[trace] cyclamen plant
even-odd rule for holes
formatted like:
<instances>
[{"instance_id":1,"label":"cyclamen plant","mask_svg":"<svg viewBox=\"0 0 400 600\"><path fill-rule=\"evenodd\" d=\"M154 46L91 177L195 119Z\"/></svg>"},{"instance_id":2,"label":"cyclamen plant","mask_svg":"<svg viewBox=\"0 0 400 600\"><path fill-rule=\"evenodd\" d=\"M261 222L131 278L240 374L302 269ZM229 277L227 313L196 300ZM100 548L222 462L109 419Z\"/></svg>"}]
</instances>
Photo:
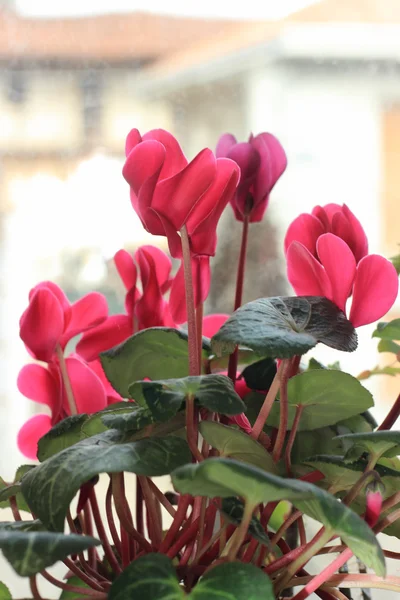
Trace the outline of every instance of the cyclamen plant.
<instances>
[{"instance_id":1,"label":"cyclamen plant","mask_svg":"<svg viewBox=\"0 0 400 600\"><path fill-rule=\"evenodd\" d=\"M271 600L291 595L294 600L304 600L314 592L323 600L348 598L348 587L379 588L400 591L400 577L386 576L385 557L400 559L400 554L382 549L376 536L381 532L400 538L400 432L391 429L400 413L400 395L379 428L369 413L374 398L359 381L376 373L398 374L400 319L379 323L373 335L380 339L378 351L393 353L393 366L364 371L356 378L341 370L338 364L328 367L302 356L319 343L345 353L357 350L356 328L382 318L396 301L399 279L393 263L380 256L368 254L367 236L349 207L330 204L299 216L290 226L285 239L288 278L298 296L262 298L241 306L248 233L252 223L262 220L273 187L286 168L286 156L277 138L265 132L239 144L232 135L222 136L215 155L206 148L188 163L173 135L158 129L141 136L136 129L128 134L123 175L129 184L132 205L148 232L167 237L170 254L182 264L174 277L170 257L155 246L143 246L132 255L121 249L113 259L126 290L125 313L109 316L105 297L93 292L72 305L58 285L46 281L33 288L20 323L20 335L35 362L22 367L17 384L21 394L48 407L45 413L31 418L20 430L17 444L24 455L40 462L19 467L13 483L1 482L0 503L12 510L15 521L0 523L0 549L18 574L29 579L33 600L43 600L37 576L51 582L64 598L161 600L166 598ZM210 285L210 258L217 251L216 224L229 202L243 228L233 315L202 315ZM312 558L327 554L335 555L317 574L308 564ZM126 494L125 472L136 475L135 503ZM59 580L46 569L60 560L66 567L65 579ZM354 574L340 569L355 554L360 568ZM170 475L171 485L165 493L153 478ZM80 335L74 354L65 354L68 341ZM309 517L320 525L312 537L307 527ZM108 482L104 498L99 487L99 474ZM0 598L12 598L5 584L0 584Z\"/></svg>"}]
</instances>

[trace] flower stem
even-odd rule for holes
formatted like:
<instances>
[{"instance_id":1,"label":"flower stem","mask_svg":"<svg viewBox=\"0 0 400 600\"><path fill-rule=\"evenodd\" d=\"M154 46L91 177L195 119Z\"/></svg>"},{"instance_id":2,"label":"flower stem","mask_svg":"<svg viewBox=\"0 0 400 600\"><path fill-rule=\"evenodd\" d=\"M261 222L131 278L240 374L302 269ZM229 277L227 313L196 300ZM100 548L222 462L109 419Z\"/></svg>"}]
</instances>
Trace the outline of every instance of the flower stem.
<instances>
[{"instance_id":1,"label":"flower stem","mask_svg":"<svg viewBox=\"0 0 400 600\"><path fill-rule=\"evenodd\" d=\"M147 529L148 529L150 538L154 547L158 548L162 540L162 528L161 513L159 503L151 490L146 477L144 476L138 476L142 490L147 512Z\"/></svg>"},{"instance_id":2,"label":"flower stem","mask_svg":"<svg viewBox=\"0 0 400 600\"><path fill-rule=\"evenodd\" d=\"M102 543L104 552L107 559L111 567L116 574L120 574L122 570L117 560L109 542L102 520L97 500L96 494L94 488L92 488L89 495L89 499L92 511L94 522L99 536Z\"/></svg>"},{"instance_id":3,"label":"flower stem","mask_svg":"<svg viewBox=\"0 0 400 600\"><path fill-rule=\"evenodd\" d=\"M55 586L62 589L62 590L72 592L79 595L81 597L89 596L96 599L101 600L107 600L107 593L98 591L87 588L83 588L65 583L57 579L44 570L39 573L44 577L44 578Z\"/></svg>"},{"instance_id":4,"label":"flower stem","mask_svg":"<svg viewBox=\"0 0 400 600\"><path fill-rule=\"evenodd\" d=\"M186 494L179 497L178 505L175 517L159 549L159 553L165 553L169 548L171 544L174 540L179 530L183 524L186 519L187 512L191 501L191 496Z\"/></svg>"},{"instance_id":5,"label":"flower stem","mask_svg":"<svg viewBox=\"0 0 400 600\"><path fill-rule=\"evenodd\" d=\"M365 575L361 574L335 574L325 582L329 586L336 586L340 585L343 588L364 588L389 590L397 592L400 592L400 577L392 576L388 575L383 579L380 577L370 574ZM290 582L291 585L304 585L310 582L315 577L309 575L307 576L301 576Z\"/></svg>"},{"instance_id":6,"label":"flower stem","mask_svg":"<svg viewBox=\"0 0 400 600\"><path fill-rule=\"evenodd\" d=\"M245 266L247 249L249 222L249 218L246 214L243 219L242 235L237 274L234 306L234 310L237 310L242 304L243 289L245 270ZM230 357L228 367L228 375L235 384L238 359L238 352L237 347Z\"/></svg>"},{"instance_id":7,"label":"flower stem","mask_svg":"<svg viewBox=\"0 0 400 600\"><path fill-rule=\"evenodd\" d=\"M59 343L56 347L56 354L58 358L59 362L60 370L66 394L68 404L71 415L75 415L79 413L78 412L73 392L71 383L68 372L64 355L63 351Z\"/></svg>"},{"instance_id":8,"label":"flower stem","mask_svg":"<svg viewBox=\"0 0 400 600\"><path fill-rule=\"evenodd\" d=\"M202 371L202 337L203 319L204 305L201 301L196 310L196 331L198 347L198 363L200 371L199 371L201 375ZM199 295L201 299L201 293L199 289Z\"/></svg>"},{"instance_id":9,"label":"flower stem","mask_svg":"<svg viewBox=\"0 0 400 600\"><path fill-rule=\"evenodd\" d=\"M118 535L117 530L115 523L112 505L112 483L110 478L110 482L107 490L105 503L107 519L109 528L114 545L118 553L121 554L121 544L120 539Z\"/></svg>"},{"instance_id":10,"label":"flower stem","mask_svg":"<svg viewBox=\"0 0 400 600\"><path fill-rule=\"evenodd\" d=\"M378 428L378 430L388 430L392 428L397 419L400 415L400 393L395 402L384 420Z\"/></svg>"},{"instance_id":11,"label":"flower stem","mask_svg":"<svg viewBox=\"0 0 400 600\"><path fill-rule=\"evenodd\" d=\"M126 500L124 492L124 488L123 473L111 473L112 485L112 489L116 511L122 526L122 530L127 532L146 552L151 552L152 548L149 542L133 527L132 518ZM121 538L121 546L123 551L123 541Z\"/></svg>"},{"instance_id":12,"label":"flower stem","mask_svg":"<svg viewBox=\"0 0 400 600\"><path fill-rule=\"evenodd\" d=\"M257 439L262 431L271 410L276 397L277 393L279 389L283 363L279 367L266 396L263 404L252 429L251 437L254 439Z\"/></svg>"},{"instance_id":13,"label":"flower stem","mask_svg":"<svg viewBox=\"0 0 400 600\"><path fill-rule=\"evenodd\" d=\"M29 580L31 592L32 592L33 600L43 600L41 595L40 594L37 586L36 575L35 575L31 577L30 576Z\"/></svg>"},{"instance_id":14,"label":"flower stem","mask_svg":"<svg viewBox=\"0 0 400 600\"><path fill-rule=\"evenodd\" d=\"M192 267L190 247L188 233L185 224L180 231L182 247L184 274L186 301L187 314L188 334L189 366L189 375L199 375L200 373L198 359L198 354L197 333L193 282Z\"/></svg>"},{"instance_id":15,"label":"flower stem","mask_svg":"<svg viewBox=\"0 0 400 600\"><path fill-rule=\"evenodd\" d=\"M374 480L379 482L380 478L379 474L373 470L366 470L361 476L358 480L349 491L347 495L343 498L342 503L348 506L352 503L360 492L361 492L362 488L366 486L369 480Z\"/></svg>"},{"instance_id":16,"label":"flower stem","mask_svg":"<svg viewBox=\"0 0 400 600\"><path fill-rule=\"evenodd\" d=\"M290 478L292 476L291 465L291 454L296 435L302 413L304 409L304 405L297 405L296 411L294 419L285 451L285 461L287 474Z\"/></svg>"},{"instance_id":17,"label":"flower stem","mask_svg":"<svg viewBox=\"0 0 400 600\"><path fill-rule=\"evenodd\" d=\"M95 590L102 592L104 589L102 585L97 581L91 577L82 570L69 558L64 558L63 562L67 568L71 571L85 583ZM120 568L120 572L122 572Z\"/></svg>"},{"instance_id":18,"label":"flower stem","mask_svg":"<svg viewBox=\"0 0 400 600\"><path fill-rule=\"evenodd\" d=\"M246 536L251 520L254 510L254 505L248 502L245 502L242 518L240 524L236 530L234 534L228 543L221 556L227 555L229 561L234 561L239 550Z\"/></svg>"},{"instance_id":19,"label":"flower stem","mask_svg":"<svg viewBox=\"0 0 400 600\"><path fill-rule=\"evenodd\" d=\"M298 593L294 596L293 600L304 600L323 584L342 566L353 556L353 552L348 548L335 559L332 563L318 574Z\"/></svg>"},{"instance_id":20,"label":"flower stem","mask_svg":"<svg viewBox=\"0 0 400 600\"><path fill-rule=\"evenodd\" d=\"M291 369L291 359L284 359L282 362L282 373L280 379L280 420L278 432L272 455L275 462L280 461L288 425L288 399L287 386Z\"/></svg>"}]
</instances>

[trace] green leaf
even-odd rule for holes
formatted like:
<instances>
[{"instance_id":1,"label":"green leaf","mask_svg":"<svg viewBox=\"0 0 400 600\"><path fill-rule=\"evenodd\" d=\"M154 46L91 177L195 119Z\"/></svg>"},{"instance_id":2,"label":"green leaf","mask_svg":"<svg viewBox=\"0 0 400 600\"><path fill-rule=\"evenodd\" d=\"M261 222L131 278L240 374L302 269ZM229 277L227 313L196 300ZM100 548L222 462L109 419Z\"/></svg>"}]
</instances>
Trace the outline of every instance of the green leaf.
<instances>
[{"instance_id":1,"label":"green leaf","mask_svg":"<svg viewBox=\"0 0 400 600\"><path fill-rule=\"evenodd\" d=\"M20 482L22 478L26 473L35 468L35 465L22 465L17 470L14 481L13 483L8 484L0 477L0 508L9 508L10 505L8 500L10 497L15 496L18 509L21 511L30 512L30 510L21 492L21 484Z\"/></svg>"},{"instance_id":2,"label":"green leaf","mask_svg":"<svg viewBox=\"0 0 400 600\"><path fill-rule=\"evenodd\" d=\"M274 600L275 596L273 590L272 584L268 576L264 574L262 570L249 563L231 562L221 564L211 569L203 576L190 594L188 600Z\"/></svg>"},{"instance_id":3,"label":"green leaf","mask_svg":"<svg viewBox=\"0 0 400 600\"><path fill-rule=\"evenodd\" d=\"M238 525L241 523L243 517L244 505L242 501L234 497L223 498L221 510L226 519L231 523ZM248 532L251 536L264 545L270 548L271 546L269 537L266 533L259 520L253 516L249 524Z\"/></svg>"},{"instance_id":4,"label":"green leaf","mask_svg":"<svg viewBox=\"0 0 400 600\"><path fill-rule=\"evenodd\" d=\"M269 358L265 358L248 366L242 371L241 375L244 379L246 384L250 389L259 390L268 390L276 374L277 369L275 360Z\"/></svg>"},{"instance_id":5,"label":"green leaf","mask_svg":"<svg viewBox=\"0 0 400 600\"><path fill-rule=\"evenodd\" d=\"M200 580L190 594L186 595L182 586L180 586L174 568L170 559L164 555L151 553L136 560L128 566L122 574L113 582L108 596L109 600L127 600L131 598L137 598L141 600L200 600L261 600L274 600L274 596L271 581L261 570L251 564L245 564L237 562L221 564L208 571Z\"/></svg>"},{"instance_id":6,"label":"green leaf","mask_svg":"<svg viewBox=\"0 0 400 600\"><path fill-rule=\"evenodd\" d=\"M238 366L250 365L262 358L258 354L247 348L239 347L238 352ZM229 355L226 355L219 357L211 353L208 358L210 364L210 368L211 372L215 372L222 371L227 369L229 364Z\"/></svg>"},{"instance_id":7,"label":"green leaf","mask_svg":"<svg viewBox=\"0 0 400 600\"><path fill-rule=\"evenodd\" d=\"M336 494L340 492L349 490L358 480L362 474L362 466L355 464L343 464L343 456L325 455L318 455L311 457L304 461L304 464L308 465L324 474L325 479L318 483L329 489L332 494Z\"/></svg>"},{"instance_id":8,"label":"green leaf","mask_svg":"<svg viewBox=\"0 0 400 600\"><path fill-rule=\"evenodd\" d=\"M263 446L244 432L212 421L202 421L199 425L199 430L204 439L223 456L232 458L257 467L269 472L277 474L278 470L271 456Z\"/></svg>"},{"instance_id":9,"label":"green leaf","mask_svg":"<svg viewBox=\"0 0 400 600\"><path fill-rule=\"evenodd\" d=\"M288 398L289 408L288 429L291 429L296 411L296 407L300 405L304 406L299 425L299 431L306 430L311 430L334 424L341 420L363 412L373 405L372 395L357 379L346 373L340 371L324 370L314 370L301 373L291 378L288 383ZM275 402L268 418L267 425L275 427L279 427L280 403Z\"/></svg>"},{"instance_id":10,"label":"green leaf","mask_svg":"<svg viewBox=\"0 0 400 600\"><path fill-rule=\"evenodd\" d=\"M124 438L116 431L111 430L82 441L51 457L25 476L22 482L22 491L33 512L50 530L63 531L65 515L72 499L82 485L100 473L132 472L139 475L154 476L166 475L179 466L191 460L191 455L185 440L172 436L165 438L149 438L133 442L123 442Z\"/></svg>"},{"instance_id":11,"label":"green leaf","mask_svg":"<svg viewBox=\"0 0 400 600\"><path fill-rule=\"evenodd\" d=\"M119 345L99 355L105 374L113 387L122 397L129 398L129 387L133 382L147 378L153 380L184 377L188 375L188 337L186 332L177 329L157 327L143 330L138 332ZM210 349L209 342L203 337L203 360L207 359Z\"/></svg>"},{"instance_id":12,"label":"green leaf","mask_svg":"<svg viewBox=\"0 0 400 600\"><path fill-rule=\"evenodd\" d=\"M58 600L76 600L84 598L89 598L92 596L86 596L81 593L74 592L63 590ZM91 589L89 585L84 582L77 576L72 577L68 578L67 583L74 586Z\"/></svg>"},{"instance_id":13,"label":"green leaf","mask_svg":"<svg viewBox=\"0 0 400 600\"><path fill-rule=\"evenodd\" d=\"M231 354L238 343L246 346L263 356L285 358L303 354L320 342L338 350L353 351L357 348L357 337L354 327L332 301L322 297L306 296L302 297L279 297L258 299L239 308L225 323L211 340L212 350L218 355Z\"/></svg>"},{"instance_id":14,"label":"green leaf","mask_svg":"<svg viewBox=\"0 0 400 600\"><path fill-rule=\"evenodd\" d=\"M81 429L81 440L103 432L108 428L104 425L102 420L105 415L119 415L130 411L133 405L132 402L121 401L121 402L114 403L106 407L102 410L89 416L86 421L83 422Z\"/></svg>"},{"instance_id":15,"label":"green leaf","mask_svg":"<svg viewBox=\"0 0 400 600\"><path fill-rule=\"evenodd\" d=\"M378 344L378 350L380 353L389 352L387 353L392 353L396 355L400 354L400 345L396 343L391 340L382 339Z\"/></svg>"},{"instance_id":16,"label":"green leaf","mask_svg":"<svg viewBox=\"0 0 400 600\"><path fill-rule=\"evenodd\" d=\"M20 521L0 522L0 531L22 531L26 532L35 531L45 531L45 528L39 519L34 519L36 520Z\"/></svg>"},{"instance_id":17,"label":"green leaf","mask_svg":"<svg viewBox=\"0 0 400 600\"><path fill-rule=\"evenodd\" d=\"M385 561L383 553L374 533L364 520L359 517L355 512L342 503L331 494L313 485L309 484L314 490L314 495L313 499L301 500L293 499L292 503L300 510L307 515L323 524L327 528L338 534L356 556L368 567L373 569L379 576L384 577L386 572Z\"/></svg>"},{"instance_id":18,"label":"green leaf","mask_svg":"<svg viewBox=\"0 0 400 600\"><path fill-rule=\"evenodd\" d=\"M389 322L380 322L377 326L374 332L373 331L372 337L376 337L381 339L390 340L395 340L400 341L400 317Z\"/></svg>"},{"instance_id":19,"label":"green leaf","mask_svg":"<svg viewBox=\"0 0 400 600\"><path fill-rule=\"evenodd\" d=\"M12 597L10 592L6 585L4 583L0 582L0 600L12 600Z\"/></svg>"},{"instance_id":20,"label":"green leaf","mask_svg":"<svg viewBox=\"0 0 400 600\"><path fill-rule=\"evenodd\" d=\"M257 468L232 459L218 458L211 458L197 464L188 464L178 468L171 474L173 485L178 492L195 496L220 497L239 496L254 506L262 502L272 502L287 499L310 497L313 491L303 482L292 479L285 479L269 473Z\"/></svg>"},{"instance_id":21,"label":"green leaf","mask_svg":"<svg viewBox=\"0 0 400 600\"><path fill-rule=\"evenodd\" d=\"M70 416L53 426L51 430L39 439L38 446L38 451L37 455L40 462L42 462L51 456L67 448L80 441L81 437L81 428L83 423L87 420L88 416L87 414L79 414L77 415Z\"/></svg>"},{"instance_id":22,"label":"green leaf","mask_svg":"<svg viewBox=\"0 0 400 600\"><path fill-rule=\"evenodd\" d=\"M150 553L139 558L127 566L123 573L117 577L111 586L108 596L108 600L126 600L136 598L142 600L183 600L186 596L184 590L179 584L174 568L170 559L166 555L155 553Z\"/></svg>"},{"instance_id":23,"label":"green leaf","mask_svg":"<svg viewBox=\"0 0 400 600\"><path fill-rule=\"evenodd\" d=\"M385 456L390 457L400 455L400 431L389 431L383 430L373 432L346 434L336 437L338 439L349 443L349 449L346 458L348 457L352 459L359 457L366 451L376 457L381 457Z\"/></svg>"},{"instance_id":24,"label":"green leaf","mask_svg":"<svg viewBox=\"0 0 400 600\"><path fill-rule=\"evenodd\" d=\"M142 430L150 424L154 423L154 419L151 414L148 408L135 405L130 405L129 410L125 408L125 409L108 414L104 414L101 418L103 424L110 429L116 429L121 432L126 433L136 432Z\"/></svg>"},{"instance_id":25,"label":"green leaf","mask_svg":"<svg viewBox=\"0 0 400 600\"><path fill-rule=\"evenodd\" d=\"M74 553L78 553L95 546L99 545L100 541L88 536L82 536L73 534L67 535L58 533L44 532L4 531L0 531L0 547L5 557L14 569L18 575L28 577L36 574L48 567Z\"/></svg>"}]
</instances>

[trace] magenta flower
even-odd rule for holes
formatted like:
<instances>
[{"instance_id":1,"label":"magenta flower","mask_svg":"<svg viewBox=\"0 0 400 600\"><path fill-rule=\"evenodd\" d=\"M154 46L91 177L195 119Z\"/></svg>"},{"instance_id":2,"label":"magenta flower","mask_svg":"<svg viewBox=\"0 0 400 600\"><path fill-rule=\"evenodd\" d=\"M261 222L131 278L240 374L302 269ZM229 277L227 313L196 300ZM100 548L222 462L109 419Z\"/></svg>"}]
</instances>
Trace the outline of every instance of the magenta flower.
<instances>
[{"instance_id":1,"label":"magenta flower","mask_svg":"<svg viewBox=\"0 0 400 600\"><path fill-rule=\"evenodd\" d=\"M235 137L230 134L225 134L219 139L216 150L216 156L229 158L237 163L241 171L238 187L231 201L232 206L237 220L243 221L246 215L251 223L261 221L268 204L270 194L274 186L285 170L287 165L287 157L279 141L272 134L262 133L254 137L250 135L248 142L238 143Z\"/></svg>"},{"instance_id":2,"label":"magenta flower","mask_svg":"<svg viewBox=\"0 0 400 600\"><path fill-rule=\"evenodd\" d=\"M185 224L187 229L193 254L212 256L215 254L217 223L226 205L232 197L239 179L239 169L233 161L225 159L216 159L210 149L204 149L189 163L185 157L177 141L170 133L161 129L153 130L141 136L137 129L133 129L128 135L126 143L126 160L122 174L131 187L131 202L142 222L145 229L154 235L162 235L167 237L171 255L176 258L181 258L182 254L179 232Z\"/></svg>"},{"instance_id":3,"label":"magenta flower","mask_svg":"<svg viewBox=\"0 0 400 600\"><path fill-rule=\"evenodd\" d=\"M39 414L32 417L22 426L17 437L17 443L20 450L25 456L32 459L36 458L38 440L58 422L70 415L69 407L58 364L53 363L46 367L36 364L28 364L21 369L17 382L18 389L24 396L47 407L50 414ZM103 409L107 406L107 397L105 389L101 380L98 376L83 360L76 356L69 356L65 361L78 413L93 413Z\"/></svg>"},{"instance_id":4,"label":"magenta flower","mask_svg":"<svg viewBox=\"0 0 400 600\"><path fill-rule=\"evenodd\" d=\"M36 359L46 362L50 362L54 360L57 344L63 350L70 339L100 324L107 318L108 310L107 302L103 295L96 292L89 293L73 304L69 302L63 291L55 284L51 282L42 282L33 288L29 294L29 304L20 320L20 336L29 351Z\"/></svg>"},{"instance_id":5,"label":"magenta flower","mask_svg":"<svg viewBox=\"0 0 400 600\"><path fill-rule=\"evenodd\" d=\"M172 283L170 276L172 266L170 258L159 248L148 245L139 248L133 256L124 250L118 251L114 258L115 265L126 289L125 304L127 314L119 314L110 316L105 322L83 335L77 346L77 352L88 361L94 360L98 357L99 353L117 345L125 340L137 331L150 327L161 326L175 326L168 304L164 298ZM140 279L142 291L137 287L138 279Z\"/></svg>"},{"instance_id":6,"label":"magenta flower","mask_svg":"<svg viewBox=\"0 0 400 600\"><path fill-rule=\"evenodd\" d=\"M323 207L315 207L312 215L302 214L289 227L285 240L288 279L298 295L315 295L324 296L333 301L345 313L348 298L352 296L349 318L355 327L372 323L386 314L395 302L398 291L398 276L392 263L379 255L367 255L368 245L366 236L359 222L347 207L333 204Z\"/></svg>"}]
</instances>

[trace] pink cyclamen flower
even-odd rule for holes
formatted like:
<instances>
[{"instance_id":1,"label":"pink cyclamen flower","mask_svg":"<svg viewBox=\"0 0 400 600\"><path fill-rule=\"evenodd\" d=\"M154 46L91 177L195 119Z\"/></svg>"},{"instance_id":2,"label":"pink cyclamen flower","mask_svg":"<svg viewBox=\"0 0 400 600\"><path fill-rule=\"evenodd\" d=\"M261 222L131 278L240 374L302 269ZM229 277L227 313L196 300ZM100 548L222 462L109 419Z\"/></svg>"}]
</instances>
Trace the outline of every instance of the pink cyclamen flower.
<instances>
[{"instance_id":1,"label":"pink cyclamen flower","mask_svg":"<svg viewBox=\"0 0 400 600\"><path fill-rule=\"evenodd\" d=\"M269 133L262 133L256 136L250 135L248 142L238 143L235 137L230 134L225 134L219 139L216 150L216 156L230 158L237 163L241 171L239 183L231 204L237 220L243 221L246 215L251 223L261 221L268 204L270 194L274 186L285 170L287 165L287 158L284 150L277 138Z\"/></svg>"},{"instance_id":2,"label":"pink cyclamen flower","mask_svg":"<svg viewBox=\"0 0 400 600\"><path fill-rule=\"evenodd\" d=\"M176 258L181 258L182 254L179 232L183 226L187 227L192 254L211 256L215 255L217 223L226 205L232 197L239 179L239 169L233 161L223 158L217 160L211 150L205 148L189 163L185 157L176 139L167 131L160 129L153 130L141 136L137 129L133 129L128 135L126 143L126 160L122 174L131 187L131 201L146 230L155 235L162 235L167 237L171 255Z\"/></svg>"},{"instance_id":3,"label":"pink cyclamen flower","mask_svg":"<svg viewBox=\"0 0 400 600\"><path fill-rule=\"evenodd\" d=\"M57 346L63 350L70 339L100 324L107 318L108 310L107 301L102 294L95 292L87 294L75 303L71 304L63 292L55 283L45 281L39 284L32 289L29 294L29 305L21 317L20 322L20 336L29 351L36 359L46 362L51 362L54 358Z\"/></svg>"},{"instance_id":4,"label":"pink cyclamen flower","mask_svg":"<svg viewBox=\"0 0 400 600\"><path fill-rule=\"evenodd\" d=\"M135 332L149 327L162 326L169 326L174 327L175 323L171 316L168 304L164 298L164 294L168 292L172 282L170 275L172 266L170 258L162 250L153 246L147 245L139 248L133 256L125 250L121 250L116 253L114 260L117 269L126 290L125 305L127 314L112 315L101 325L84 334L77 345L77 352L88 361L92 361L98 357L99 353L115 346L124 341ZM138 279L141 283L141 290L137 287Z\"/></svg>"},{"instance_id":5,"label":"pink cyclamen flower","mask_svg":"<svg viewBox=\"0 0 400 600\"><path fill-rule=\"evenodd\" d=\"M355 327L372 323L386 314L396 300L398 289L398 276L392 263L380 255L368 255L368 246L367 239L360 223L347 207L332 204L324 207L315 207L312 215L302 214L289 227L285 240L288 279L298 295L315 295L324 296L331 300L345 313L348 298L352 295L352 301L349 319Z\"/></svg>"},{"instance_id":6,"label":"pink cyclamen flower","mask_svg":"<svg viewBox=\"0 0 400 600\"><path fill-rule=\"evenodd\" d=\"M47 407L50 414L39 414L32 417L22 426L17 437L17 443L20 450L25 456L32 459L36 458L38 440L50 430L52 426L71 414L60 372L59 367L55 362L46 367L36 364L25 365L20 371L17 382L18 389L24 396ZM101 379L89 365L75 355L66 358L65 361L78 413L93 413L101 410L107 406L108 402L106 391Z\"/></svg>"}]
</instances>

